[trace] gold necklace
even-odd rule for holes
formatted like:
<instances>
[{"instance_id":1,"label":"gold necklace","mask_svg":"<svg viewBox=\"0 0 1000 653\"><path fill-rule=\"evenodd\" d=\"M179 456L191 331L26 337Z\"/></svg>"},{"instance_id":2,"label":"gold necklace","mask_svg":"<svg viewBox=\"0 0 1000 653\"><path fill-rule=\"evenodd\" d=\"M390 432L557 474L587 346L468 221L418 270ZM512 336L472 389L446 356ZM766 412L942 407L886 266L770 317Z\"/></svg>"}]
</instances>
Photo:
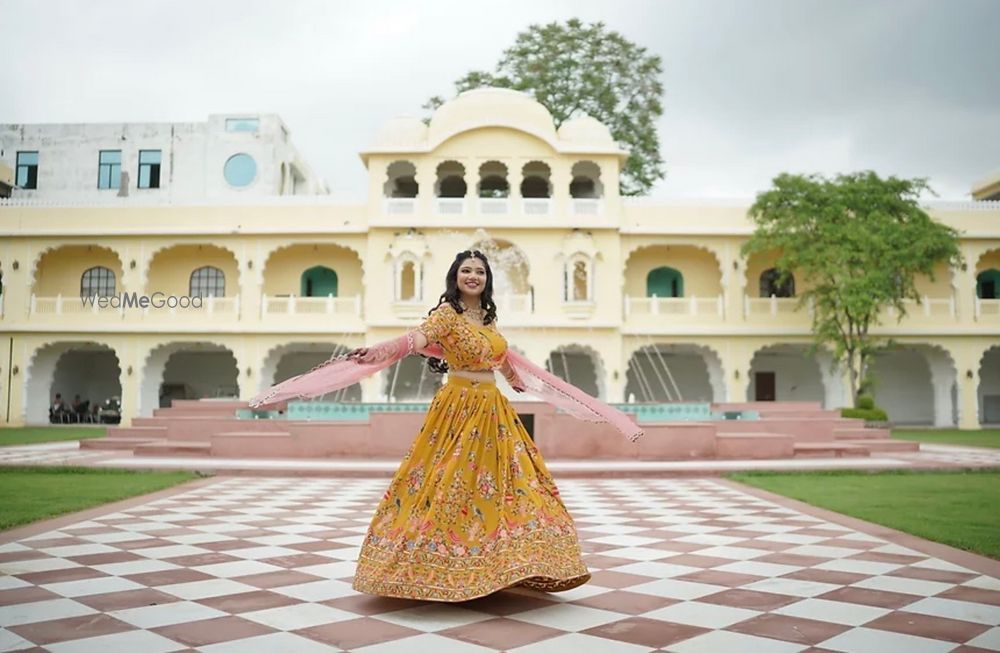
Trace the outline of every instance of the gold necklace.
<instances>
[{"instance_id":1,"label":"gold necklace","mask_svg":"<svg viewBox=\"0 0 1000 653\"><path fill-rule=\"evenodd\" d=\"M484 312L482 308L471 308L466 306L464 302L460 302L460 306L463 308L463 312L468 316L466 317L473 319L481 324L483 322Z\"/></svg>"}]
</instances>

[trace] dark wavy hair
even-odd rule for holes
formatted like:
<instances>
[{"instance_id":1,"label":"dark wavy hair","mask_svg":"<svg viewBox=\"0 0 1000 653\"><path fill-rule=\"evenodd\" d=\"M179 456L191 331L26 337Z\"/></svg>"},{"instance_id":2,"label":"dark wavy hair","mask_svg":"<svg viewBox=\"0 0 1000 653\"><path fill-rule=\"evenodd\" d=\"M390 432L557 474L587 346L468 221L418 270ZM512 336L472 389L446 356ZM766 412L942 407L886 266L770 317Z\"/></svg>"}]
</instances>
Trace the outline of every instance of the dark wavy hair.
<instances>
[{"instance_id":1,"label":"dark wavy hair","mask_svg":"<svg viewBox=\"0 0 1000 653\"><path fill-rule=\"evenodd\" d=\"M440 295L438 303L434 308L428 311L428 315L446 301L459 315L465 310L460 303L461 296L458 286L457 276L462 263L471 258L479 259L484 265L486 272L486 284L480 296L480 306L485 311L483 320L484 324L491 324L496 318L496 306L493 299L493 274L487 257L480 250L465 250L456 254L455 258L446 275L446 291ZM436 373L445 373L449 370L447 363L439 358L429 357L427 366Z\"/></svg>"}]
</instances>

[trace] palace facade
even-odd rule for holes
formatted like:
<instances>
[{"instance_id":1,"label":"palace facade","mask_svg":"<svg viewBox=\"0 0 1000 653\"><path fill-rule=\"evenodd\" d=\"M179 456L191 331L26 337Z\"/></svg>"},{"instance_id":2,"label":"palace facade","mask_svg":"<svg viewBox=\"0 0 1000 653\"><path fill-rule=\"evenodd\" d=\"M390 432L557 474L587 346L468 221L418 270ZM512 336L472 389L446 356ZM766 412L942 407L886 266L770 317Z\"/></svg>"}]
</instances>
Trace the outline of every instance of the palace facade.
<instances>
[{"instance_id":1,"label":"palace facade","mask_svg":"<svg viewBox=\"0 0 1000 653\"><path fill-rule=\"evenodd\" d=\"M514 347L579 387L610 402L803 400L833 408L850 403L845 376L825 353L810 356L810 307L797 305L804 281L777 285L771 255L740 256L740 247L752 232L747 202L669 203L620 197L617 178L626 156L604 125L590 118L571 119L556 129L548 110L522 93L486 88L463 94L439 108L428 124L406 117L386 123L360 158L368 171L367 201L347 204L331 198L292 147L287 128L273 115L214 116L201 125L0 125L0 164L10 197L0 201L0 424L45 423L54 394L97 402L120 396L124 423L179 398L251 397L262 389L348 349L395 336L418 323L442 292L445 273L457 250L482 249L493 263L500 327ZM969 202L929 204L934 219L960 229L965 265L919 281L922 302L910 304L906 318L888 314L877 331L898 343L875 361L876 399L895 422L971 428L1000 421L1000 203L994 197L996 178L985 179ZM339 401L425 401L441 381L413 356L385 373L330 397Z\"/></svg>"}]
</instances>

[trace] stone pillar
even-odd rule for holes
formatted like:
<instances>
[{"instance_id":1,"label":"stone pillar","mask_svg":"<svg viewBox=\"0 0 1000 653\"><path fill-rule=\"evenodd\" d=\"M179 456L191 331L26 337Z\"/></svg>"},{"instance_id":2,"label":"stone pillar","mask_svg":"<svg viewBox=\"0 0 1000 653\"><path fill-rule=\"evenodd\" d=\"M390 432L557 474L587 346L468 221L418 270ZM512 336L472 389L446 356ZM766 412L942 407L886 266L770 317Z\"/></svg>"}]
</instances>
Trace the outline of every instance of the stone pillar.
<instances>
[{"instance_id":1,"label":"stone pillar","mask_svg":"<svg viewBox=\"0 0 1000 653\"><path fill-rule=\"evenodd\" d=\"M726 396L721 400L725 402L737 403L753 401L747 394L750 381L751 365L756 349L752 346L741 343L731 343L726 349L720 352L722 359L722 366L726 390Z\"/></svg>"},{"instance_id":2,"label":"stone pillar","mask_svg":"<svg viewBox=\"0 0 1000 653\"><path fill-rule=\"evenodd\" d=\"M569 217L570 213L570 205L571 199L569 193L569 187L572 179L570 166L573 164L565 160L559 159L552 162L551 172L552 194L552 217L559 218Z\"/></svg>"},{"instance_id":3,"label":"stone pillar","mask_svg":"<svg viewBox=\"0 0 1000 653\"><path fill-rule=\"evenodd\" d=\"M970 344L961 346L953 353L958 377L958 425L960 429L980 429L978 393L980 378L980 361L983 353L981 348Z\"/></svg>"},{"instance_id":4,"label":"stone pillar","mask_svg":"<svg viewBox=\"0 0 1000 653\"><path fill-rule=\"evenodd\" d=\"M954 427L952 399L952 389L956 382L956 372L950 361L944 353L936 351L928 353L928 362L930 370L934 401L934 427Z\"/></svg>"},{"instance_id":5,"label":"stone pillar","mask_svg":"<svg viewBox=\"0 0 1000 653\"><path fill-rule=\"evenodd\" d=\"M121 401L121 426L128 426L132 419L141 415L142 399L141 392L143 368L146 356L149 352L143 347L139 346L138 336L131 336L125 341L119 342L115 350L118 360L120 369ZM138 270L138 261L136 267Z\"/></svg>"},{"instance_id":6,"label":"stone pillar","mask_svg":"<svg viewBox=\"0 0 1000 653\"><path fill-rule=\"evenodd\" d=\"M255 247L245 245L237 258L237 265L239 272L239 321L244 324L256 324L261 320L264 269L271 252L262 249L259 245Z\"/></svg>"},{"instance_id":7,"label":"stone pillar","mask_svg":"<svg viewBox=\"0 0 1000 653\"><path fill-rule=\"evenodd\" d=\"M415 161L416 171L415 177L418 187L418 191L416 211L416 217L421 218L427 218L434 215L434 208L436 175L435 162L428 160Z\"/></svg>"},{"instance_id":8,"label":"stone pillar","mask_svg":"<svg viewBox=\"0 0 1000 653\"><path fill-rule=\"evenodd\" d=\"M974 314L976 295L976 264L982 253L979 248L962 247L962 253L965 258L964 269L960 268L953 270L953 283L956 296L956 307L958 324L968 327L976 323Z\"/></svg>"},{"instance_id":9,"label":"stone pillar","mask_svg":"<svg viewBox=\"0 0 1000 653\"><path fill-rule=\"evenodd\" d=\"M740 323L745 321L744 308L744 300L747 285L746 274L746 262L740 257L738 245L728 244L721 254L722 276L724 299L725 321L729 323Z\"/></svg>"}]
</instances>

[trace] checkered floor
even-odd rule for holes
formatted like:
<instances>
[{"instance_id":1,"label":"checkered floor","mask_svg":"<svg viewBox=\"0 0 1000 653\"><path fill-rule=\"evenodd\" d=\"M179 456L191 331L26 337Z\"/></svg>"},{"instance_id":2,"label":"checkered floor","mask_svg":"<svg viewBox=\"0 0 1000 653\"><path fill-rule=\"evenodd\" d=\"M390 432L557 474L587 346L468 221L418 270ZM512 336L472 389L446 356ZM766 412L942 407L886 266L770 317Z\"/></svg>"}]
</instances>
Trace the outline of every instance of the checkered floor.
<instances>
[{"instance_id":1,"label":"checkered floor","mask_svg":"<svg viewBox=\"0 0 1000 653\"><path fill-rule=\"evenodd\" d=\"M759 497L715 479L564 479L559 485L577 524L593 577L589 584L560 595L511 590L464 604L432 604L359 595L349 586L359 545L386 479L222 478L153 501L0 546L0 650L101 651L309 652L314 651L578 651L771 652L822 651L931 653L1000 650L1000 580Z\"/></svg>"}]
</instances>

